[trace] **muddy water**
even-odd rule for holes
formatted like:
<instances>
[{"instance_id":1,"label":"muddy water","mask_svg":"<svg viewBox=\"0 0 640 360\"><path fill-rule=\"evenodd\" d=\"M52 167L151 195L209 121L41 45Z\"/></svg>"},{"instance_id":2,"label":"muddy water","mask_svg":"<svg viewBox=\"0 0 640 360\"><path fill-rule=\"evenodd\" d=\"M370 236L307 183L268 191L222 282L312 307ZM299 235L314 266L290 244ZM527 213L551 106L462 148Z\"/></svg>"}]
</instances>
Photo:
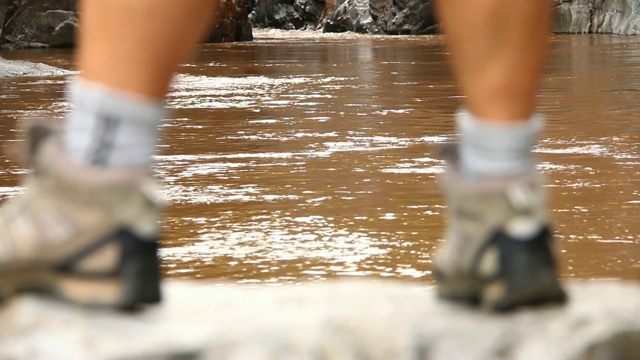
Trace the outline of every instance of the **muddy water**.
<instances>
[{"instance_id":1,"label":"muddy water","mask_svg":"<svg viewBox=\"0 0 640 360\"><path fill-rule=\"evenodd\" d=\"M439 144L455 137L451 116L459 101L458 90L448 71L440 37L381 37L262 31L254 43L208 45L180 72L168 101L175 114L163 123L165 139L157 158L157 173L172 204L167 210L162 255L165 273L172 277L221 279L238 282L282 284L344 276L411 279L430 283L432 252L442 238L444 204L434 181L444 166L434 155ZM541 111L547 115L548 124L537 150L541 170L548 176L552 213L560 245L563 277L640 279L640 90L640 38L607 36L564 36L553 38L552 54L539 98ZM16 136L16 118L48 112L61 117L68 108L61 96L66 79L0 79L0 142L7 144ZM70 50L2 53L7 58L39 61L72 69ZM0 175L0 195L7 199L22 190L14 184L24 170L2 158L3 169Z\"/></svg>"}]
</instances>

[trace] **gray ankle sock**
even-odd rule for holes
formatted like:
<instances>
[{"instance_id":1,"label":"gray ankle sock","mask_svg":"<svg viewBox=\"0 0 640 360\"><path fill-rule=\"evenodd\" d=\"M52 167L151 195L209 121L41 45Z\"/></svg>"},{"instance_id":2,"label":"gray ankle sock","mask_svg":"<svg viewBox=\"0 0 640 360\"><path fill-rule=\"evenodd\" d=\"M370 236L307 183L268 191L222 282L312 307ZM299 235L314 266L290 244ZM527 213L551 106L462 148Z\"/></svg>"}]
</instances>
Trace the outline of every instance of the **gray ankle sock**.
<instances>
[{"instance_id":1,"label":"gray ankle sock","mask_svg":"<svg viewBox=\"0 0 640 360\"><path fill-rule=\"evenodd\" d=\"M531 150L537 141L537 137L544 124L543 118L537 114L528 119L520 122L499 124L480 119L464 109L458 112L456 120L461 139L460 152L460 171L465 178L475 178L516 175L532 170L535 166L535 159Z\"/></svg>"},{"instance_id":2,"label":"gray ankle sock","mask_svg":"<svg viewBox=\"0 0 640 360\"><path fill-rule=\"evenodd\" d=\"M159 123L168 114L163 103L133 96L98 84L79 79L68 88L68 99L75 107L66 119L64 130L64 146L70 156L83 164L97 166L124 165L145 168L149 168L152 162L152 156L159 138Z\"/></svg>"}]
</instances>

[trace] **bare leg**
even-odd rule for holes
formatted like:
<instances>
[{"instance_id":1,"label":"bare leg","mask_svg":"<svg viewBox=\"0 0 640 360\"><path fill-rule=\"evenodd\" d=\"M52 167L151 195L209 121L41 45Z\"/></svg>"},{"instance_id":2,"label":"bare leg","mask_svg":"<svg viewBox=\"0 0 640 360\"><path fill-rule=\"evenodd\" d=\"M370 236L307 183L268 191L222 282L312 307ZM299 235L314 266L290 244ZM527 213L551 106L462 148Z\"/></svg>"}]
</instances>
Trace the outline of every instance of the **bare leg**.
<instances>
[{"instance_id":1,"label":"bare leg","mask_svg":"<svg viewBox=\"0 0 640 360\"><path fill-rule=\"evenodd\" d=\"M163 100L173 74L179 63L192 53L207 27L217 0L83 0L80 7L82 27L78 60L82 76L70 86L69 97L74 107L65 122L62 145L49 123L33 125L28 132L32 142L29 148L37 170L30 177L26 194L17 197L0 209L0 291L0 296L39 288L64 299L84 304L129 308L160 301L160 279L157 252L160 229L160 208L148 173L158 136L158 126L165 115Z\"/></svg>"},{"instance_id":2,"label":"bare leg","mask_svg":"<svg viewBox=\"0 0 640 360\"><path fill-rule=\"evenodd\" d=\"M456 117L460 139L456 152L448 152L448 170L442 182L448 201L448 232L435 260L435 271L439 294L442 298L478 303L489 309L500 311L523 305L564 301L565 295L558 282L543 187L536 173L532 149L543 124L542 117L535 112L535 97L548 45L550 2L545 0L440 0L437 5L444 25L454 73L465 96L464 108Z\"/></svg>"},{"instance_id":3,"label":"bare leg","mask_svg":"<svg viewBox=\"0 0 640 360\"><path fill-rule=\"evenodd\" d=\"M83 0L80 5L82 30L80 34L78 64L84 78L117 89L151 98L162 99L173 74L179 63L187 60L203 37L219 1L205 0Z\"/></svg>"},{"instance_id":4,"label":"bare leg","mask_svg":"<svg viewBox=\"0 0 640 360\"><path fill-rule=\"evenodd\" d=\"M122 164L148 168L159 136L158 124L166 116L163 100L173 75L179 64L184 61L193 53L208 27L218 1L214 0L85 0L80 3L81 17L81 31L79 41L78 66L82 73L80 80L69 88L70 100L76 108L65 123L65 147L68 153L78 161L90 165Z\"/></svg>"},{"instance_id":5,"label":"bare leg","mask_svg":"<svg viewBox=\"0 0 640 360\"><path fill-rule=\"evenodd\" d=\"M451 65L462 90L464 109L457 116L458 127L461 135L460 166L462 174L467 177L480 177L512 175L529 171L535 165L531 149L543 124L543 119L535 114L535 97L539 84L541 71L546 58L550 28L551 4L549 0L441 0L437 2L440 17L443 21L447 44L451 53Z\"/></svg>"},{"instance_id":6,"label":"bare leg","mask_svg":"<svg viewBox=\"0 0 640 360\"><path fill-rule=\"evenodd\" d=\"M550 27L551 3L546 0L438 0L437 7L440 18L443 22L447 45L450 50L453 69L461 87L462 93L467 96L464 102L466 106L473 114L484 119L501 121L529 119L535 108L535 95L538 89L540 74L547 54L548 38Z\"/></svg>"}]
</instances>

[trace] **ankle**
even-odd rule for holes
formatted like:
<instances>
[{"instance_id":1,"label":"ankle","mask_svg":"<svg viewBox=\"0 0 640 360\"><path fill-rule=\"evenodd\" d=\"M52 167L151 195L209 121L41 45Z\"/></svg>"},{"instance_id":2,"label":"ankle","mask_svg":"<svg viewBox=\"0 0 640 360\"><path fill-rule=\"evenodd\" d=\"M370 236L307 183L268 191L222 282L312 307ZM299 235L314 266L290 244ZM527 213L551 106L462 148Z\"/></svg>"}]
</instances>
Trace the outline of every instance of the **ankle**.
<instances>
[{"instance_id":1,"label":"ankle","mask_svg":"<svg viewBox=\"0 0 640 360\"><path fill-rule=\"evenodd\" d=\"M461 138L460 151L460 172L465 178L470 179L493 177L511 176L529 172L535 168L535 160L532 149L543 126L544 122L543 118L537 114L521 121L505 123L492 122L477 117L463 109L457 115L457 123Z\"/></svg>"},{"instance_id":2,"label":"ankle","mask_svg":"<svg viewBox=\"0 0 640 360\"><path fill-rule=\"evenodd\" d=\"M166 115L164 104L125 93L83 80L78 80L70 86L68 96L70 101L75 107L66 120L63 135L63 141L65 149L73 159L85 165L98 166L122 165L143 168L149 168L152 162L152 156L158 141L159 135L158 125Z\"/></svg>"}]
</instances>

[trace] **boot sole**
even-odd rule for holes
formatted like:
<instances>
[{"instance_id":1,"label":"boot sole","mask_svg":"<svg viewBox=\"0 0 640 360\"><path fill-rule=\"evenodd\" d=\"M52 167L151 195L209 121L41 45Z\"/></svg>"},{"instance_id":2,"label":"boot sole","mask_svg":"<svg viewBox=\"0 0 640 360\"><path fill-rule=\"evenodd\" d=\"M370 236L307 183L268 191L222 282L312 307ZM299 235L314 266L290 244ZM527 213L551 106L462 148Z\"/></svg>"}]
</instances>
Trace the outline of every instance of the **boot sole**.
<instances>
[{"instance_id":1,"label":"boot sole","mask_svg":"<svg viewBox=\"0 0 640 360\"><path fill-rule=\"evenodd\" d=\"M119 231L114 236L109 236L107 241L98 242L98 244L105 244L110 241L119 241L122 245L121 261L116 274L87 274L75 273L70 270L74 262L83 259L79 256L73 256L72 260L56 268L39 265L23 266L19 269L4 272L0 272L0 302L17 294L29 292L43 293L65 301L84 306L93 307L105 307L123 310L135 310L143 305L161 302L159 264L157 256L157 242L143 240L127 231ZM91 249L83 251L82 254L87 254L93 251L99 251L99 246L92 245Z\"/></svg>"},{"instance_id":2,"label":"boot sole","mask_svg":"<svg viewBox=\"0 0 640 360\"><path fill-rule=\"evenodd\" d=\"M557 278L555 263L550 244L552 237L550 230L546 227L530 240L526 241L515 240L501 232L496 233L479 252L472 268L478 268L480 259L485 251L492 247L499 249L499 273L492 278L486 279L474 275L464 276L447 277L444 272L436 270L438 296L443 299L472 304L477 304L481 307L490 311L498 312L511 310L521 306L561 303L566 301L567 297Z\"/></svg>"},{"instance_id":3,"label":"boot sole","mask_svg":"<svg viewBox=\"0 0 640 360\"><path fill-rule=\"evenodd\" d=\"M440 280L437 285L437 293L439 298L446 300L473 306L477 306L491 312L500 312L512 310L519 307L549 304L560 304L565 302L567 298L566 294L558 282L539 285L531 284L517 292L512 290L510 292L504 282L496 281L479 285L479 280L463 280L459 279L454 279Z\"/></svg>"}]
</instances>

